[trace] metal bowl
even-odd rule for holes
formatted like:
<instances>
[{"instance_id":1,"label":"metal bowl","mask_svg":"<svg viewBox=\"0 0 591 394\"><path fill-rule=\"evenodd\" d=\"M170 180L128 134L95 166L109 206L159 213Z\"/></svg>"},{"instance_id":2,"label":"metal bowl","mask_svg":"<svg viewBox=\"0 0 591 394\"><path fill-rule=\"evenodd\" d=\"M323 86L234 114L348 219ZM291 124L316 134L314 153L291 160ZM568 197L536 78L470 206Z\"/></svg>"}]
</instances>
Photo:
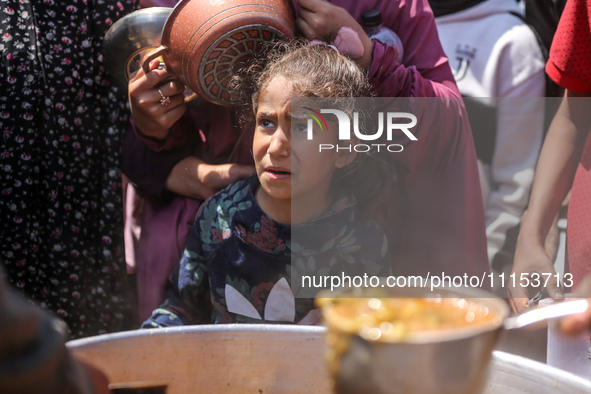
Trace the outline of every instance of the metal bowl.
<instances>
[{"instance_id":1,"label":"metal bowl","mask_svg":"<svg viewBox=\"0 0 591 394\"><path fill-rule=\"evenodd\" d=\"M509 314L509 309L504 301L485 291L470 288L454 289L439 288L431 291L427 288L406 288L371 289L323 293L323 314L328 326L327 340L331 345L328 355L330 370L338 393L415 393L468 394L481 392L487 377L487 368L494 348L502 330L502 323ZM349 321L334 311L337 306L342 305L355 309L359 305L357 298L446 298L463 299L470 303L486 307L493 319L487 322L458 328L425 332L399 342L365 339L351 328Z\"/></svg>"},{"instance_id":2,"label":"metal bowl","mask_svg":"<svg viewBox=\"0 0 591 394\"><path fill-rule=\"evenodd\" d=\"M159 46L163 28L172 10L168 7L152 7L135 11L118 20L106 33L103 43L103 50L106 66L116 85L126 93L127 90L129 75L141 67L141 61L145 53Z\"/></svg>"}]
</instances>

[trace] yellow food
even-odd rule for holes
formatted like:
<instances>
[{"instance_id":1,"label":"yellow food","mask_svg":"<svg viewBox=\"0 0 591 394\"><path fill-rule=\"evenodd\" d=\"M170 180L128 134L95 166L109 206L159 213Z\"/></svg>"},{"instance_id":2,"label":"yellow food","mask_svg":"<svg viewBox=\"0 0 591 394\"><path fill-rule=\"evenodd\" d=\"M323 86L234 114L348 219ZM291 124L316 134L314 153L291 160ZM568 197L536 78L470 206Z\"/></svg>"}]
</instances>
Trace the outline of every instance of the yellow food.
<instances>
[{"instance_id":1,"label":"yellow food","mask_svg":"<svg viewBox=\"0 0 591 394\"><path fill-rule=\"evenodd\" d=\"M341 298L337 297L317 298L316 303L322 310L328 329L326 340L326 357L334 389L341 374L342 363L344 359L353 360L363 363L365 346L354 347L359 352L356 356L350 357L354 342L358 343L359 337L377 347L385 346L403 352L409 350L404 346L411 346L446 341L451 341L469 337L479 332L498 329L501 323L501 317L486 306L491 304L474 299L455 297L445 297L441 295L432 294L423 298L382 297L364 298Z\"/></svg>"},{"instance_id":2,"label":"yellow food","mask_svg":"<svg viewBox=\"0 0 591 394\"><path fill-rule=\"evenodd\" d=\"M351 334L358 334L367 340L393 342L407 341L410 337L419 336L423 333L444 330L451 330L489 323L497 320L496 316L484 305L461 298L445 298L436 297L432 298L354 298L332 299L324 308L325 316L330 326Z\"/></svg>"}]
</instances>

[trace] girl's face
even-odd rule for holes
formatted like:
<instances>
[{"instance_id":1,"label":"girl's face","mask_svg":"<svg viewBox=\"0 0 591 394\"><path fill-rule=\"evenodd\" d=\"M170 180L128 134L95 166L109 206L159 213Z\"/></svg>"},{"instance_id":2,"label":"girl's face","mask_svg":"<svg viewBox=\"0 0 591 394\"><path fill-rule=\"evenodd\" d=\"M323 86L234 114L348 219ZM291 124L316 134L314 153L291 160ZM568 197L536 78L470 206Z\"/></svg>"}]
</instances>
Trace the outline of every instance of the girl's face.
<instances>
[{"instance_id":1,"label":"girl's face","mask_svg":"<svg viewBox=\"0 0 591 394\"><path fill-rule=\"evenodd\" d=\"M331 205L329 190L334 170L349 164L355 156L345 151L326 150L319 152L319 144L336 144L336 129L334 125L329 124L329 131L314 130L313 140L307 140L307 119L301 114L291 113L291 97L297 97L298 93L293 88L289 80L283 77L275 77L260 94L256 116L256 126L253 142L253 154L257 173L261 186L256 194L257 201L265 212L278 221L289 222L291 203L297 204L298 208L305 207L304 217L294 218L294 222L305 221L320 215Z\"/></svg>"}]
</instances>

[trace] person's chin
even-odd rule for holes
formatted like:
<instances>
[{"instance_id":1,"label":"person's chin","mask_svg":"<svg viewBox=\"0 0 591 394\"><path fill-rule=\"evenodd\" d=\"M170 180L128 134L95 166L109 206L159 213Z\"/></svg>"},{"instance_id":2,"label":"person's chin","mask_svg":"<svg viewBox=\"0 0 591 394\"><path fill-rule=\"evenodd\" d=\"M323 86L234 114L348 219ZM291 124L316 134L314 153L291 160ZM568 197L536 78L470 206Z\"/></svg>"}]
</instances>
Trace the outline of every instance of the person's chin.
<instances>
[{"instance_id":1,"label":"person's chin","mask_svg":"<svg viewBox=\"0 0 591 394\"><path fill-rule=\"evenodd\" d=\"M270 198L277 201L282 200L287 200L291 199L291 187L290 183L286 182L274 181L265 181L267 182L261 183L264 193Z\"/></svg>"}]
</instances>

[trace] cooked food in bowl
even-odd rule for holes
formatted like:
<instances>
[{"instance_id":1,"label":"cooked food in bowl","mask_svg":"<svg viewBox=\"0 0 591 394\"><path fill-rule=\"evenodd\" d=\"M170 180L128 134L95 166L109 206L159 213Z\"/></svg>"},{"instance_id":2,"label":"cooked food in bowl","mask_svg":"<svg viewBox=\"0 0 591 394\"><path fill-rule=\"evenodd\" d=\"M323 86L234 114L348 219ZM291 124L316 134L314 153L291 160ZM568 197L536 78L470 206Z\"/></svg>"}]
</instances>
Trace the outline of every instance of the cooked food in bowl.
<instances>
[{"instance_id":1,"label":"cooked food in bowl","mask_svg":"<svg viewBox=\"0 0 591 394\"><path fill-rule=\"evenodd\" d=\"M435 296L427 298L343 298L319 299L318 303L322 305L324 314L330 328L334 328L352 334L357 334L365 339L373 341L396 342L411 342L429 340L433 340L438 337L443 338L468 328L491 328L499 325L500 317L488 308L485 304L465 298L455 297L439 297Z\"/></svg>"},{"instance_id":2,"label":"cooked food in bowl","mask_svg":"<svg viewBox=\"0 0 591 394\"><path fill-rule=\"evenodd\" d=\"M328 331L326 338L326 357L334 391L340 393L411 393L470 394L479 393L485 382L488 362L504 321L509 312L505 302L491 293L477 289L466 288L456 289L438 288L433 290L411 287L391 289L345 289L340 292L325 292L318 295L317 304L321 307Z\"/></svg>"}]
</instances>

